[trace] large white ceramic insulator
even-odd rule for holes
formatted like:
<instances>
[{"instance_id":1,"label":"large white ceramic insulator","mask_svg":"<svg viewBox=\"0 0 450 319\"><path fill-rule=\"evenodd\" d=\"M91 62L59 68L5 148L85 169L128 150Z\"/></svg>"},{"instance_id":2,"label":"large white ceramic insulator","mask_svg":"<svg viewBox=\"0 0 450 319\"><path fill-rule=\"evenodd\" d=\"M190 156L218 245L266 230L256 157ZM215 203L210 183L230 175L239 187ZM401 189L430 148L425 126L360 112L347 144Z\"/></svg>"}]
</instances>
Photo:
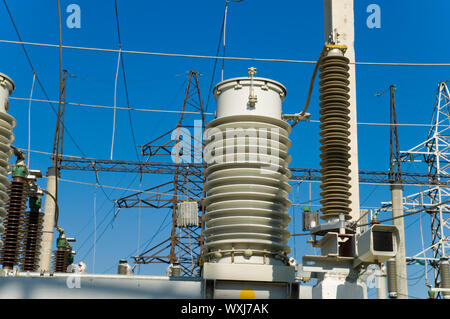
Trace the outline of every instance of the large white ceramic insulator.
<instances>
[{"instance_id":1,"label":"large white ceramic insulator","mask_svg":"<svg viewBox=\"0 0 450 319\"><path fill-rule=\"evenodd\" d=\"M286 264L290 249L286 243L291 234L286 230L290 221L288 210L291 204L288 198L291 188L287 181L291 175L288 166L291 158L288 153L291 143L288 137L292 127L281 119L281 104L286 94L285 88L279 83L271 80L259 78L235 78L218 83L214 89L217 105L217 118L208 124L205 136L205 156L208 166L205 172L207 180L205 187L207 194L205 202L207 212L205 216L206 228L205 232L206 242L202 250L205 261L224 263Z\"/></svg>"},{"instance_id":2,"label":"large white ceramic insulator","mask_svg":"<svg viewBox=\"0 0 450 319\"><path fill-rule=\"evenodd\" d=\"M13 128L17 125L15 119L7 113L9 106L8 100L10 95L14 89L14 82L7 76L1 73L0 74L0 216L6 216L6 211L5 207L8 200L7 190L10 183L8 176L10 169L9 160L13 152L11 148L11 144L14 140L14 136L12 132Z\"/></svg>"}]
</instances>

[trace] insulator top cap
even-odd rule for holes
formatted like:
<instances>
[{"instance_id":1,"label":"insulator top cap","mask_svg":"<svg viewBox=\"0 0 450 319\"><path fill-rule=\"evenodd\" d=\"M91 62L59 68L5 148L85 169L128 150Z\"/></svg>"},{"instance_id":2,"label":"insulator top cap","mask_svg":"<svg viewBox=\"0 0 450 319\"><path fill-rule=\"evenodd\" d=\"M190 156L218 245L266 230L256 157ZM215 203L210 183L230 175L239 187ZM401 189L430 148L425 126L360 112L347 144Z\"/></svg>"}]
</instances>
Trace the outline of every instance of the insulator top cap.
<instances>
[{"instance_id":1,"label":"insulator top cap","mask_svg":"<svg viewBox=\"0 0 450 319\"><path fill-rule=\"evenodd\" d=\"M10 96L11 95L15 88L15 85L13 80L8 76L2 73L0 73L0 82L5 83L9 91Z\"/></svg>"}]
</instances>

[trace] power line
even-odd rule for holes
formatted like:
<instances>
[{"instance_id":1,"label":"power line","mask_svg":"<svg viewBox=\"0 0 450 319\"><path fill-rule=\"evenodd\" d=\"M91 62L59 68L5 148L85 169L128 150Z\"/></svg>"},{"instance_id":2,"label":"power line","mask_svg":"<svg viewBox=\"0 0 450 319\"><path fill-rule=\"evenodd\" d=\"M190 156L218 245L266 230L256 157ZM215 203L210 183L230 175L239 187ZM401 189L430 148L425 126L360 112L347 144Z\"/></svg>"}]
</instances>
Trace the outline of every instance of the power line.
<instances>
[{"instance_id":1,"label":"power line","mask_svg":"<svg viewBox=\"0 0 450 319\"><path fill-rule=\"evenodd\" d=\"M111 149L111 153L110 157L111 161L113 159L114 141L115 136L116 120L117 100L117 84L119 71L120 63L120 59L121 53L119 52L117 61L117 65L115 77L114 86L114 97L113 116L113 123L112 134Z\"/></svg>"},{"instance_id":2,"label":"power line","mask_svg":"<svg viewBox=\"0 0 450 319\"><path fill-rule=\"evenodd\" d=\"M3 2L7 11L8 15L16 33L16 34L20 41L14 41L21 45L29 65L32 71L36 78L36 80L43 93L50 105L55 115L58 115L42 83L39 78L35 69L31 61L31 59L25 47L16 24L13 17L11 12L7 4L6 0L3 0ZM85 156L85 154L78 144L76 142L70 133L65 124L64 129L66 133L83 156ZM62 44L61 47L63 47Z\"/></svg>"},{"instance_id":3,"label":"power line","mask_svg":"<svg viewBox=\"0 0 450 319\"><path fill-rule=\"evenodd\" d=\"M95 243L91 246L87 253L80 259L84 260L87 257L93 248L96 243L100 240L108 229L110 225L114 222L115 218L115 216L114 214L110 222L107 224L106 225L104 229L100 235L97 239ZM106 216L107 218L109 214L106 214L104 220L106 220ZM81 248L82 247L78 248L81 249ZM110 210L109 212L111 212ZM100 228L100 225L99 226ZM86 240L85 241L86 243Z\"/></svg>"},{"instance_id":4,"label":"power line","mask_svg":"<svg viewBox=\"0 0 450 319\"><path fill-rule=\"evenodd\" d=\"M170 197L171 197L175 196L171 193L160 192L148 191L143 191L135 189L126 188L111 186L106 185L102 185L102 187L112 189L128 191L138 192L141 194L151 194L166 195ZM89 186L96 186L97 184L72 180L66 179L62 179L61 177L60 181L69 182L67 183L72 183ZM101 184L97 185L100 186L100 185Z\"/></svg>"},{"instance_id":5,"label":"power line","mask_svg":"<svg viewBox=\"0 0 450 319\"><path fill-rule=\"evenodd\" d=\"M381 220L380 219L379 223L383 223L385 222L394 220L400 218L404 218L408 216L412 215L425 211L429 211L430 209L431 208L440 206L448 203L449 201L450 203L450 199L444 202L418 210L392 218ZM291 234L291 236L303 236L312 235L312 233L300 233L296 234ZM357 227L369 226L373 223L367 223L365 224L361 224L355 226ZM316 205L311 205L314 206Z\"/></svg>"},{"instance_id":6,"label":"power line","mask_svg":"<svg viewBox=\"0 0 450 319\"><path fill-rule=\"evenodd\" d=\"M214 64L213 70L210 83L208 92L207 101L205 109L205 112L207 112L209 104L211 93L213 86L215 75L218 59L215 59ZM225 19L225 15L226 13L224 11L224 15L222 20L222 24L220 29L221 31L219 36L219 40L216 52L216 56L220 55L219 54L220 48L222 41L222 35L224 31Z\"/></svg>"},{"instance_id":7,"label":"power line","mask_svg":"<svg viewBox=\"0 0 450 319\"><path fill-rule=\"evenodd\" d=\"M30 100L28 106L28 140L27 159L27 166L30 167L30 161L31 137L31 101L33 94L35 83L36 75L34 72L33 77L32 85L30 95Z\"/></svg>"},{"instance_id":8,"label":"power line","mask_svg":"<svg viewBox=\"0 0 450 319\"><path fill-rule=\"evenodd\" d=\"M105 215L103 219L97 227L95 227L94 231L91 232L78 249L81 249L88 240L94 235L104 222L111 211L114 211L114 204L112 208L112 209L108 211ZM84 259L96 245L99 240L106 230L112 223L116 217L116 214L114 214L112 219L108 225L107 223L107 225L102 233L99 238L95 238L94 243L83 258L81 259ZM114 189L119 189L124 190L120 196L118 197L122 197L123 195L128 189L135 180L138 175L136 175L133 179L127 187L128 188L108 187L113 189L110 193L110 196L111 195ZM93 185L98 186L98 182L97 184L90 184ZM70 182L68 181L70 180L65 180L63 181ZM71 182L75 182L77 181L69 181ZM105 192L104 194L109 198L106 194ZM81 183L84 184L86 183Z\"/></svg>"},{"instance_id":9,"label":"power line","mask_svg":"<svg viewBox=\"0 0 450 319\"><path fill-rule=\"evenodd\" d=\"M378 221L381 223L394 220L400 218L402 218L415 214L425 211L429 211L430 209L435 208L448 203L450 202L450 199L443 202L439 203L435 205L430 206L405 214L391 218ZM371 225L371 223L365 223L367 224L362 224L356 226L359 227Z\"/></svg>"},{"instance_id":10,"label":"power line","mask_svg":"<svg viewBox=\"0 0 450 319\"><path fill-rule=\"evenodd\" d=\"M113 214L113 216L111 220L105 227L103 231L98 238L96 238L93 244L85 255L82 259L85 259L86 257L92 250L100 240L108 229L109 227L114 221L117 215L118 214ZM107 213L101 223L98 227L99 228L109 214L109 212L114 211L114 205L111 210ZM129 187L135 180L138 175L135 175L134 179L131 182L128 186ZM85 241L85 242L93 235L94 231L88 236L88 237ZM96 233L97 229L97 227L95 230ZM124 193L122 193L121 198L123 194ZM81 248L82 247L78 248L81 249Z\"/></svg>"},{"instance_id":11,"label":"power line","mask_svg":"<svg viewBox=\"0 0 450 319\"><path fill-rule=\"evenodd\" d=\"M102 161L104 160L93 158L84 157L69 155L62 155L65 157L72 157L72 158L84 160L84 162L87 160L95 162L96 161ZM435 184L429 184L421 183L415 184L411 182L411 183L406 184L403 186L414 187L421 187L425 186L434 187L437 185ZM391 186L391 183L371 182L359 182L359 185L378 185ZM34 150L29 150L32 152L40 154L48 155L52 155L52 153L42 151ZM308 183L316 183L320 184L322 182L319 180L308 180ZM294 179L292 179L288 181L294 183L298 183L298 180ZM19 148L20 150L27 151L27 149L21 148Z\"/></svg>"},{"instance_id":12,"label":"power line","mask_svg":"<svg viewBox=\"0 0 450 319\"><path fill-rule=\"evenodd\" d=\"M78 106L96 108L114 109L114 108L122 110L128 110L144 112L153 112L168 113L172 113L178 115L181 113L188 114L201 114L201 112L191 111L175 111L164 109L149 109L132 107L128 108L128 107L111 106L103 105L87 104L72 102L66 102L66 105ZM31 100L30 98L12 97L11 95L10 99L14 100L25 101L43 102L47 103L48 101L45 100L32 98ZM206 115L214 115L214 113L203 113ZM56 101L50 101L53 102L58 102ZM178 107L173 107L175 109Z\"/></svg>"},{"instance_id":13,"label":"power line","mask_svg":"<svg viewBox=\"0 0 450 319\"><path fill-rule=\"evenodd\" d=\"M142 112L152 112L167 113L171 113L179 115L180 113L191 114L201 114L201 112L191 111L179 111L163 109L165 107L161 107L161 109L150 109L139 107L124 107L104 105L89 104L73 102L66 102L66 105L95 108L116 109L137 111ZM433 126L444 127L450 127L450 125L436 125L421 123L397 123L395 125L399 126L422 127L429 127ZM372 122L358 122L357 125L380 126L390 126L394 125L390 123ZM45 103L50 102L49 101L40 99L31 98L14 97L10 97L11 100L28 101L41 102ZM301 123L320 123L320 120L306 120ZM215 114L210 112L208 113L203 113L203 114L212 116ZM50 101L53 102L57 103L57 101Z\"/></svg>"},{"instance_id":14,"label":"power line","mask_svg":"<svg viewBox=\"0 0 450 319\"><path fill-rule=\"evenodd\" d=\"M139 154L137 150L137 145L133 126L131 114L129 97L125 67L123 54L121 54L121 50L122 46L120 31L119 20L118 11L117 0L115 0L115 12L117 29L119 45L119 50L120 48L119 54L122 67L122 72L124 84L126 100L128 109L128 113L129 121L132 137L133 143L133 147L136 153L136 157L138 161L139 159Z\"/></svg>"},{"instance_id":15,"label":"power line","mask_svg":"<svg viewBox=\"0 0 450 319\"><path fill-rule=\"evenodd\" d=\"M272 62L292 63L301 64L314 64L318 61L308 60L299 60L275 58L236 57L212 56L204 55L200 55L177 53L151 52L149 51L122 50L76 46L68 45L63 45L62 48L67 49L91 51L115 53L121 52L128 54L146 55L170 57L198 58L201 59L219 59L230 60L249 61ZM372 66L422 66L426 67L443 66L450 66L450 63L426 63L404 62L350 62L349 64ZM30 42L6 40L0 40L0 43L17 44L46 47L59 48L59 45L43 43Z\"/></svg>"},{"instance_id":16,"label":"power line","mask_svg":"<svg viewBox=\"0 0 450 319\"><path fill-rule=\"evenodd\" d=\"M153 241L155 237L171 224L171 222L167 223L164 227L162 227L168 216L171 211L169 210L164 219L160 225L157 230L152 236L152 237L147 240L143 245L145 245L145 248L142 250L145 251L149 248L148 247ZM114 262L114 264L102 272L103 273L105 273L114 267L116 265ZM131 258L129 257L133 256L135 250L132 251L132 252L127 255L126 259Z\"/></svg>"},{"instance_id":17,"label":"power line","mask_svg":"<svg viewBox=\"0 0 450 319\"><path fill-rule=\"evenodd\" d=\"M79 237L79 236L86 228L91 222L92 220L92 218L81 228L82 229L78 231L76 236L74 237ZM118 186L122 181L124 177L122 174L122 177L117 182L115 186L113 187L118 187ZM102 203L99 210L102 210L104 206L108 201L105 199ZM116 189L111 189L110 193L109 191L109 195L110 197L115 190ZM125 191L124 191L120 197L122 197L123 194L125 194ZM132 184L130 183L126 188L130 188L128 187ZM133 181L131 182L134 182L134 178Z\"/></svg>"}]
</instances>

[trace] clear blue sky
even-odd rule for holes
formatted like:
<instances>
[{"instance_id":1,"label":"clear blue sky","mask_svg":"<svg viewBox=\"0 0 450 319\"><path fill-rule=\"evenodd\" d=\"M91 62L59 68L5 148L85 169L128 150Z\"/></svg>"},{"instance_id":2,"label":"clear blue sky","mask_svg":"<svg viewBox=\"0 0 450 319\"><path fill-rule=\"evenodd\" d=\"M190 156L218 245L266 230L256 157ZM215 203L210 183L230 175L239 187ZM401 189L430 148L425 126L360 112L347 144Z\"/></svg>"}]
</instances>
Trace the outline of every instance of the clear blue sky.
<instances>
[{"instance_id":1,"label":"clear blue sky","mask_svg":"<svg viewBox=\"0 0 450 319\"><path fill-rule=\"evenodd\" d=\"M359 0L355 2L356 60L362 62L449 62L449 45L447 38L450 1L417 1ZM246 0L241 3L231 3L228 14L226 56L242 57L279 58L299 60L316 60L323 44L323 1L292 1ZM60 223L70 236L76 237L77 260L83 257L91 272L93 268L94 195L96 199L97 226L104 220L98 228L97 237L106 229L96 248L95 272L114 273L119 259L136 253L139 233L141 248L162 224L164 230L155 237L152 244L168 238L170 218L165 210L142 209L140 227L138 232L139 210L123 210L109 227L105 228L112 220L112 204L99 188L65 182L60 182ZM225 0L167 1L130 1L118 0L123 49L129 50L210 55L215 55L218 41ZM449 79L449 67L406 67L357 65L357 122L389 123L389 95L376 97L375 93L385 90L392 84L397 85L397 113L399 123L426 123L430 122L437 82ZM206 101L214 60L206 59L125 55L125 64L131 105L142 108L178 110L182 102L186 72L193 69L203 73L200 82L203 97ZM63 49L63 67L75 76L68 79L67 101L90 104L113 105L117 54ZM114 1L61 0L63 23L62 38L65 45L118 49ZM288 93L284 105L284 113L299 112L304 103L314 65L270 62L225 61L225 78L247 75L247 67L257 66L259 76L275 79L285 85ZM110 158L113 110L67 106L66 125L76 141L88 157ZM26 1L8 0L8 4L24 41L58 44L58 17L56 0ZM389 163L389 127L360 125L358 129L359 167L365 170L387 170ZM20 45L0 43L0 71L12 77L16 84L15 97L29 97L32 81L32 74ZM292 167L319 167L319 132L317 123L304 123L296 127L292 134ZM59 72L59 51L55 48L27 46L31 60L51 100L58 100ZM32 102L31 149L51 152L56 117L47 103ZM178 114L132 112L137 144L144 144L173 127ZM130 131L127 111L118 110L114 159L136 160ZM100 182L105 185L142 189L150 187L168 178L152 175L144 176L141 184L135 175L100 173ZM28 102L12 100L10 112L18 121L15 146L26 148L28 139ZM388 186L360 185L361 206L379 207L381 201L390 201ZM408 149L426 139L427 129L423 127L400 127L399 132L402 151ZM419 250L417 215L405 219L408 256ZM81 29L69 29L63 24L68 15L64 9L73 2L81 7ZM1 39L18 40L4 6L0 3ZM381 29L368 29L366 7L373 2L381 7ZM62 178L95 184L94 173L63 171ZM31 168L46 171L50 163L49 156L33 153L31 157ZM297 259L310 251L302 237L290 241ZM301 185L291 193L299 203L308 200L307 185ZM317 86L310 102L311 119L319 119ZM410 287L410 295L425 298L425 288L422 280ZM289 212L297 217L290 227L291 232L301 232L301 209ZM82 155L67 136L63 153L71 155ZM141 266L140 274L162 274L165 267ZM119 76L118 106L126 106L123 82ZM119 198L131 192L105 189L110 198ZM412 278L423 273L420 266L411 266L408 271ZM312 198L318 204L319 188L314 184ZM44 99L42 91L36 86L33 98ZM404 194L415 192L417 188L407 187ZM220 80L220 73L216 73L215 84ZM210 110L215 110L211 99Z\"/></svg>"}]
</instances>

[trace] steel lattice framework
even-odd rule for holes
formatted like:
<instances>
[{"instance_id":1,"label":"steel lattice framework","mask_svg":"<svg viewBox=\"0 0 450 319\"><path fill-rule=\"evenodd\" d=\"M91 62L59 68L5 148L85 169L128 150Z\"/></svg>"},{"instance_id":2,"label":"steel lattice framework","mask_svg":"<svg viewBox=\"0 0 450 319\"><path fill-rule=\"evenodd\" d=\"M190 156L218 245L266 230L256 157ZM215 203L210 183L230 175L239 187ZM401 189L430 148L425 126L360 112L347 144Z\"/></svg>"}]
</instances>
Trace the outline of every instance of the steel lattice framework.
<instances>
[{"instance_id":1,"label":"steel lattice framework","mask_svg":"<svg viewBox=\"0 0 450 319\"><path fill-rule=\"evenodd\" d=\"M155 174L174 174L176 170L177 166L182 169L191 174L198 174L204 169L205 165L201 163L182 163L178 164L167 162L147 161L149 162L116 160L85 158L80 158L60 156L61 165L61 169L68 170L112 172L148 173ZM428 173L418 172L402 172L401 177L401 183L407 185L420 185L424 186L431 185L435 185L450 186L450 175L441 175L437 174L435 179L429 179ZM380 171L360 170L359 175L360 183L376 183L389 184L396 181L391 175L391 171ZM320 168L290 168L293 175L291 181L320 181L321 177ZM147 189L144 193L152 189Z\"/></svg>"},{"instance_id":2,"label":"steel lattice framework","mask_svg":"<svg viewBox=\"0 0 450 319\"><path fill-rule=\"evenodd\" d=\"M205 126L205 114L200 89L198 72L191 70L188 75L188 80L183 103L178 122L176 127L141 147L141 154L148 157L147 161L160 158L169 159L170 163L165 161L158 164L154 163L148 165L144 163L117 163L118 167L127 166L138 172L166 173L173 174L173 180L150 189L146 191L130 195L117 201L119 208L139 207L169 208L172 212L172 223L171 234L169 238L137 256L133 257L136 263L142 264L153 263L166 263L172 265L179 262L182 276L200 276L199 263L200 249L203 244L203 225L202 218L204 211L203 200L205 196L204 187L205 178L203 172L202 156L203 148L202 136ZM198 223L187 225L181 225L177 222L180 212L178 205L184 202L195 202L198 208ZM155 195L142 199L143 193L155 191ZM201 120L196 120L193 115L200 112ZM169 198L160 196L161 193L173 195ZM188 128L194 128L194 133L192 137Z\"/></svg>"},{"instance_id":3,"label":"steel lattice framework","mask_svg":"<svg viewBox=\"0 0 450 319\"><path fill-rule=\"evenodd\" d=\"M450 204L443 204L431 209L426 209L444 202L450 199L450 191L447 183L442 183L442 181L450 176L450 93L448 88L446 82L440 82L438 86L431 124L427 139L423 142L407 151L401 153L401 160L405 162L417 162L426 164L428 178L431 185L424 190L408 196L404 198L404 206L410 208L420 208L424 209L430 218L431 234L431 243L427 246L423 246L421 251L407 259L410 261L423 260L434 268L434 276L433 281L434 288L439 288L440 280L440 261L448 257L448 252L450 248L448 233L450 228L449 217L445 218L450 211ZM426 284L432 289L432 284L428 282L428 278L426 276Z\"/></svg>"},{"instance_id":4,"label":"steel lattice framework","mask_svg":"<svg viewBox=\"0 0 450 319\"><path fill-rule=\"evenodd\" d=\"M186 120L192 115L185 111L189 109L204 113L198 83L198 76L195 71L191 71L180 118L175 128L141 147L143 155L148 156L147 161L128 161L70 157L59 155L60 168L67 170L143 173L172 175L174 180L116 200L116 208L146 207L151 208L167 208L172 210L172 228L170 237L134 258L137 263L172 263L178 260L182 267L182 274L186 276L197 275L199 251L203 243L201 216L204 212L203 201L205 194L203 190L205 165L201 159L202 150L198 147L199 137L194 135L194 145L181 138L184 129L195 127ZM450 176L448 170L450 154L449 150L450 138L444 135L449 128L449 94L446 84L440 84L431 128L427 141L408 151L400 154L400 161L420 161L428 164L428 172L404 172L393 174L393 170L385 171L377 171L359 170L359 183L372 183L389 185L395 182L405 185L414 185L423 187L427 190L404 198L404 207L408 209L432 206L443 201L443 197L449 196ZM439 275L438 263L448 246L447 236L441 236L449 226L448 220L443 219L443 213L448 212L448 205L443 205L436 211L429 211L432 223L432 244L410 259L422 259L425 253L433 255L425 258L435 269L435 286L438 281ZM184 201L198 201L200 223L198 227L177 227L177 203ZM319 168L290 168L293 175L290 181L311 181L320 182L321 174ZM198 128L203 131L205 124L204 115ZM398 155L391 160L391 166L397 166ZM189 157L183 156L185 150L190 150ZM174 154L173 149L179 149ZM174 157L179 162L174 162ZM172 160L167 161L171 156Z\"/></svg>"}]
</instances>

